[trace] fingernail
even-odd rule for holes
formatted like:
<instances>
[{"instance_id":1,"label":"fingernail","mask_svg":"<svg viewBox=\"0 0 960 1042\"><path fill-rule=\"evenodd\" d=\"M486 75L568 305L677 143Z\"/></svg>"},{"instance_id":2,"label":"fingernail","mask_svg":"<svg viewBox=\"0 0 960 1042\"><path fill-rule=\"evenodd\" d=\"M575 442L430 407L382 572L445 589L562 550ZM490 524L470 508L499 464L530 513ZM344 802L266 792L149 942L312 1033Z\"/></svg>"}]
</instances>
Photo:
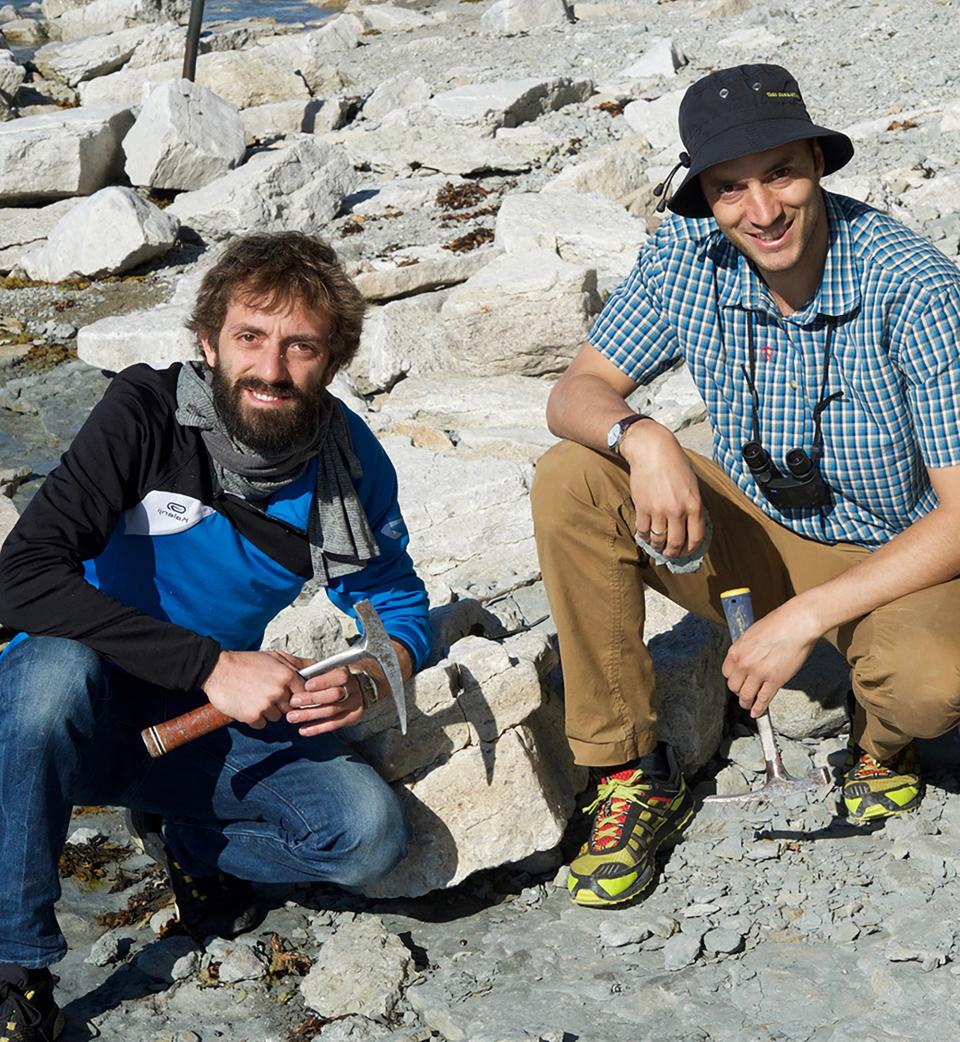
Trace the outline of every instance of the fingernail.
<instances>
[{"instance_id":1,"label":"fingernail","mask_svg":"<svg viewBox=\"0 0 960 1042\"><path fill-rule=\"evenodd\" d=\"M290 700L290 706L298 708L303 705L303 700L298 696L293 696Z\"/></svg>"},{"instance_id":2,"label":"fingernail","mask_svg":"<svg viewBox=\"0 0 960 1042\"><path fill-rule=\"evenodd\" d=\"M290 723L297 723L301 718L299 713L295 712L288 712L287 718Z\"/></svg>"}]
</instances>

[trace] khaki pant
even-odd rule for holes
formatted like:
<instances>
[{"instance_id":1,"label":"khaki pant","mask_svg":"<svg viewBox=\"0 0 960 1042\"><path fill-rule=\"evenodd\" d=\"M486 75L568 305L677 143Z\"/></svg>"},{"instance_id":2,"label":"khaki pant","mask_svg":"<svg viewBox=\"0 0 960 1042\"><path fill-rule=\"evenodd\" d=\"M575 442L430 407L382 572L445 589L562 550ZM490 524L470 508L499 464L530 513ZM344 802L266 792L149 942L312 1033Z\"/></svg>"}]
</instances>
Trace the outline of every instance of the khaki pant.
<instances>
[{"instance_id":1,"label":"khaki pant","mask_svg":"<svg viewBox=\"0 0 960 1042\"><path fill-rule=\"evenodd\" d=\"M539 461L531 497L541 568L559 637L565 682L567 735L578 764L610 767L651 751L657 739L652 662L644 643L644 587L648 585L695 614L724 624L719 594L728 588L750 587L758 619L791 597L844 572L870 552L853 544L823 545L796 535L770 519L754 506L712 461L688 452L714 529L711 545L699 571L679 576L652 564L634 541L635 517L625 464L573 443L561 442ZM870 753L883 760L905 746L912 737L936 737L960 722L960 578L904 597L824 635L849 661L857 707L853 737Z\"/></svg>"}]
</instances>

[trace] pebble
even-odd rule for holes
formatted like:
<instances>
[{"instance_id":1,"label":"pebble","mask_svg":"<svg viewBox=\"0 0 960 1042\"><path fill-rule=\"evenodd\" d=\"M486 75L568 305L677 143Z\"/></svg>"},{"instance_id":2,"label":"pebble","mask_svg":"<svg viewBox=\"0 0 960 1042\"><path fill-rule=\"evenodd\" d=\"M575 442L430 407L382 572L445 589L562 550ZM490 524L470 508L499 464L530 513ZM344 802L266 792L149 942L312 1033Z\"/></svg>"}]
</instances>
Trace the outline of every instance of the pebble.
<instances>
[{"instance_id":1,"label":"pebble","mask_svg":"<svg viewBox=\"0 0 960 1042\"><path fill-rule=\"evenodd\" d=\"M621 947L625 945L639 943L650 937L652 931L644 926L638 926L619 922L615 919L611 919L600 924L599 937L602 945L606 947Z\"/></svg>"},{"instance_id":2,"label":"pebble","mask_svg":"<svg viewBox=\"0 0 960 1042\"><path fill-rule=\"evenodd\" d=\"M666 971L676 971L692 964L697 958L701 950L701 941L699 937L682 934L678 934L667 941L663 950L663 964Z\"/></svg>"},{"instance_id":3,"label":"pebble","mask_svg":"<svg viewBox=\"0 0 960 1042\"><path fill-rule=\"evenodd\" d=\"M718 928L707 931L703 938L703 946L705 950L712 953L731 954L739 951L743 944L743 936L737 931L718 927Z\"/></svg>"}]
</instances>

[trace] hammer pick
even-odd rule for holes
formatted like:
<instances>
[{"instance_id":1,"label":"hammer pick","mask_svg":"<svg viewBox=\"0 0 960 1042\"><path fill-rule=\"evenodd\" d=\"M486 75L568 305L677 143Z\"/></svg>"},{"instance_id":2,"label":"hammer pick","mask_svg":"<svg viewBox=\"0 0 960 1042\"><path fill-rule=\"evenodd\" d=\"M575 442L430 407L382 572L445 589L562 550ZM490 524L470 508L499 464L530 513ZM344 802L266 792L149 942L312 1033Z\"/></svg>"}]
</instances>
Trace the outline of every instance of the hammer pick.
<instances>
[{"instance_id":1,"label":"hammer pick","mask_svg":"<svg viewBox=\"0 0 960 1042\"><path fill-rule=\"evenodd\" d=\"M814 790L831 782L830 770L825 767L815 769L800 779L790 775L784 766L768 712L764 712L756 721L765 761L766 781L760 789L740 794L728 795L712 795L704 798L704 802L721 803L731 803L770 799L789 795L796 792ZM754 621L751 593L747 587L727 591L721 594L721 602L732 640L738 639Z\"/></svg>"}]
</instances>

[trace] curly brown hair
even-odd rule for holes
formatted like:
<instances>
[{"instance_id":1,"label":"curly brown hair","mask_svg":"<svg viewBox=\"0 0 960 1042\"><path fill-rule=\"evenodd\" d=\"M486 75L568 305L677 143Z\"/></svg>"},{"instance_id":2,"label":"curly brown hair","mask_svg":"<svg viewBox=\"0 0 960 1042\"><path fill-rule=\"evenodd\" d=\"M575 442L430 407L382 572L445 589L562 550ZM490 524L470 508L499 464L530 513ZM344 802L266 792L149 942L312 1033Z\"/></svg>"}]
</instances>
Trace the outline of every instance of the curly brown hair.
<instances>
[{"instance_id":1,"label":"curly brown hair","mask_svg":"<svg viewBox=\"0 0 960 1042\"><path fill-rule=\"evenodd\" d=\"M366 302L352 281L344 272L333 249L321 239L294 231L246 235L233 240L203 277L187 327L215 346L230 303L237 298L268 311L280 310L296 302L323 312L332 320L329 344L330 361L339 368L350 363L358 348Z\"/></svg>"}]
</instances>

